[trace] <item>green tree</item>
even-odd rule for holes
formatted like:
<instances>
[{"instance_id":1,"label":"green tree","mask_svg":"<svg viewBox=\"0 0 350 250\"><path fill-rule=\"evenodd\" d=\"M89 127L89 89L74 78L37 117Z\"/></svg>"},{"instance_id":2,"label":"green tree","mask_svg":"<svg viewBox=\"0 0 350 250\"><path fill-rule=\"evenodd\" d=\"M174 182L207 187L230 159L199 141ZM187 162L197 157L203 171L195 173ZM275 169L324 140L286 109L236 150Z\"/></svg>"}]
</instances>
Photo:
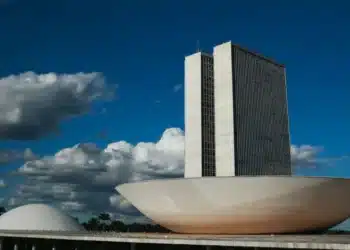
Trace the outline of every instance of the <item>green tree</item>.
<instances>
[{"instance_id":1,"label":"green tree","mask_svg":"<svg viewBox=\"0 0 350 250\"><path fill-rule=\"evenodd\" d=\"M110 227L110 223L111 219L109 214L107 213L102 213L100 214L99 214L98 218L100 222L99 229L99 230L104 231L109 231Z\"/></svg>"},{"instance_id":2,"label":"green tree","mask_svg":"<svg viewBox=\"0 0 350 250\"><path fill-rule=\"evenodd\" d=\"M111 220L110 215L107 213L101 213L100 215L99 213L98 219L102 221L106 222Z\"/></svg>"},{"instance_id":3,"label":"green tree","mask_svg":"<svg viewBox=\"0 0 350 250\"><path fill-rule=\"evenodd\" d=\"M99 230L100 224L99 220L96 218L94 217L90 219L87 223L87 229L90 230L95 231Z\"/></svg>"}]
</instances>

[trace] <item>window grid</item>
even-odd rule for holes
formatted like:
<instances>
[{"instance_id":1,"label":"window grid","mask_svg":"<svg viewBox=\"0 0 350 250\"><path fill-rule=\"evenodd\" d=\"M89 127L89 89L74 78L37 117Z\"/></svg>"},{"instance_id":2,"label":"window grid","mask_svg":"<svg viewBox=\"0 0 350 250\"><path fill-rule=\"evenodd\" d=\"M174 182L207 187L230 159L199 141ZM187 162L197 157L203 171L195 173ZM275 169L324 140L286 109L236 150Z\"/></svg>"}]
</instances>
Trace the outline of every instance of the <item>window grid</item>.
<instances>
[{"instance_id":1,"label":"window grid","mask_svg":"<svg viewBox=\"0 0 350 250\"><path fill-rule=\"evenodd\" d=\"M291 175L290 144L289 134L284 69L268 61L234 47L233 50L234 93L235 141L235 171L236 175Z\"/></svg>"},{"instance_id":2,"label":"window grid","mask_svg":"<svg viewBox=\"0 0 350 250\"><path fill-rule=\"evenodd\" d=\"M202 112L202 176L216 176L215 159L215 132L214 109L214 75L213 58L208 56L202 55L202 84L201 88Z\"/></svg>"}]
</instances>

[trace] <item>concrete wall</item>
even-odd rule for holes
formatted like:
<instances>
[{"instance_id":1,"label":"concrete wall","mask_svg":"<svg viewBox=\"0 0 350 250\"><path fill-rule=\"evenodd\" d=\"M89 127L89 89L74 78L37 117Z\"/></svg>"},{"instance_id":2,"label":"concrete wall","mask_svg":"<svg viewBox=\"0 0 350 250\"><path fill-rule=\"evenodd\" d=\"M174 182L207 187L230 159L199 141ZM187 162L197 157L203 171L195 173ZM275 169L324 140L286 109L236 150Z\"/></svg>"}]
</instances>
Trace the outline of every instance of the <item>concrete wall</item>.
<instances>
[{"instance_id":1,"label":"concrete wall","mask_svg":"<svg viewBox=\"0 0 350 250\"><path fill-rule=\"evenodd\" d=\"M131 202L138 210L156 223L177 233L218 234L230 234L291 233L322 230L336 225L349 217L350 202L348 198L350 190L350 180L346 179L287 176L238 176L236 177L224 177L188 178L124 184L117 187L118 192Z\"/></svg>"},{"instance_id":2,"label":"concrete wall","mask_svg":"<svg viewBox=\"0 0 350 250\"><path fill-rule=\"evenodd\" d=\"M192 177L200 177L202 174L202 146L202 138L201 105L201 93L202 89L201 86L202 79L201 75L201 53L197 53L192 55L185 58L185 130L185 178Z\"/></svg>"},{"instance_id":3,"label":"concrete wall","mask_svg":"<svg viewBox=\"0 0 350 250\"><path fill-rule=\"evenodd\" d=\"M185 58L185 145L185 177L215 176L215 133L214 129L215 125L214 114L214 92L213 59L211 55L204 53L197 53Z\"/></svg>"},{"instance_id":4,"label":"concrete wall","mask_svg":"<svg viewBox=\"0 0 350 250\"><path fill-rule=\"evenodd\" d=\"M216 142L215 146L216 156L216 176L235 176L235 162L234 145L235 141L234 128L234 111L233 88L232 53L231 54L232 48L231 43L226 43L214 48L214 77L215 85L214 83L215 103L215 118L216 122L215 127L215 138Z\"/></svg>"}]
</instances>

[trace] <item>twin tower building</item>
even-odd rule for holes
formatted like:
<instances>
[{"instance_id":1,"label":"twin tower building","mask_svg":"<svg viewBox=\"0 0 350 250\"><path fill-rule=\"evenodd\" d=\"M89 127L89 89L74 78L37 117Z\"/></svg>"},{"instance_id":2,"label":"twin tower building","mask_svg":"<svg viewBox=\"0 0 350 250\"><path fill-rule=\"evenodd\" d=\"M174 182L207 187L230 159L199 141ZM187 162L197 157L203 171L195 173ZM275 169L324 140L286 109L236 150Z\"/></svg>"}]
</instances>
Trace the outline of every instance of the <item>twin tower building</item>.
<instances>
[{"instance_id":1,"label":"twin tower building","mask_svg":"<svg viewBox=\"0 0 350 250\"><path fill-rule=\"evenodd\" d=\"M214 47L213 55L199 52L185 58L185 128L186 132L185 147L185 177L225 176L292 175L291 163L290 144L285 67L263 56L252 52L228 42Z\"/></svg>"}]
</instances>

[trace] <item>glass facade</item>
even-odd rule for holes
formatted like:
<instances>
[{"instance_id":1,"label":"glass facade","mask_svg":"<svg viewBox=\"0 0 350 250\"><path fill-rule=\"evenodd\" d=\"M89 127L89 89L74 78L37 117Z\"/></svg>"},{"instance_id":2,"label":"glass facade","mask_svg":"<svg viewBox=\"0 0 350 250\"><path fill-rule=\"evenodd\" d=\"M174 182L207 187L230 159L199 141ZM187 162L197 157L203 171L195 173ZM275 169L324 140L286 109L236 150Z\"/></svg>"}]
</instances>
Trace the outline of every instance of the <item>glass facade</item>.
<instances>
[{"instance_id":1,"label":"glass facade","mask_svg":"<svg viewBox=\"0 0 350 250\"><path fill-rule=\"evenodd\" d=\"M208 55L202 54L201 67L202 86L201 87L201 104L202 134L202 176L216 176L215 161L215 132L214 109L214 72L213 57Z\"/></svg>"},{"instance_id":2,"label":"glass facade","mask_svg":"<svg viewBox=\"0 0 350 250\"><path fill-rule=\"evenodd\" d=\"M262 57L252 53L239 47L232 46L233 88L234 117L235 159L235 175L291 175L291 169L290 140L289 135L289 123L287 107L287 98L285 78L285 68Z\"/></svg>"}]
</instances>

